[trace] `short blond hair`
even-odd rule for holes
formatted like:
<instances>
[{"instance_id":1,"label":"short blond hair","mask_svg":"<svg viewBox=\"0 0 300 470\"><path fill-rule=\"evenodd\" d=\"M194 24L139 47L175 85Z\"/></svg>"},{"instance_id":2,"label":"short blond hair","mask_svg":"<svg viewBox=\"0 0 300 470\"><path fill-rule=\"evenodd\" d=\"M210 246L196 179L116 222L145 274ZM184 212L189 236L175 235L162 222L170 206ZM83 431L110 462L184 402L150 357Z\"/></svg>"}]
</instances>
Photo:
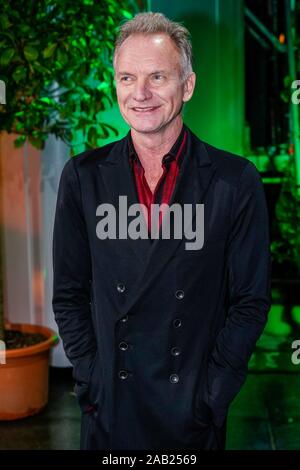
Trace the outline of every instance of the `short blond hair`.
<instances>
[{"instance_id":1,"label":"short blond hair","mask_svg":"<svg viewBox=\"0 0 300 470\"><path fill-rule=\"evenodd\" d=\"M114 62L119 49L123 42L130 36L136 34L144 34L146 35L160 33L164 33L169 36L179 51L181 59L181 65L182 79L186 79L188 75L193 72L192 60L192 48L189 31L184 26L177 22L172 21L161 13L153 12L138 13L134 18L128 20L119 27L118 35L115 43Z\"/></svg>"}]
</instances>

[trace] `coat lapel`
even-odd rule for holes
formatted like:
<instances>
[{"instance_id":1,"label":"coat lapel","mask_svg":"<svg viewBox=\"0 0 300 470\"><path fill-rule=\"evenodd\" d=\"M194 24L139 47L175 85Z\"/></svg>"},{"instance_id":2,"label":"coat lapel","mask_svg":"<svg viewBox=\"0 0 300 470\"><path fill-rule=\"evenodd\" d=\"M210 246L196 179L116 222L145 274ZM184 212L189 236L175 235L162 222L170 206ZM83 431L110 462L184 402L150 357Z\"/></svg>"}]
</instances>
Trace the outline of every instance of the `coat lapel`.
<instances>
[{"instance_id":1,"label":"coat lapel","mask_svg":"<svg viewBox=\"0 0 300 470\"><path fill-rule=\"evenodd\" d=\"M134 180L129 163L127 149L127 139L122 139L115 145L105 161L98 164L98 166L108 197L106 201L113 205L116 210L116 214L117 222L119 219L119 196L127 196L127 208L134 204L138 204L139 203L135 189ZM139 238L135 240L127 236L126 243L137 257L139 262L145 262L145 254L147 254L151 246L151 241L148 239L143 239Z\"/></svg>"},{"instance_id":2,"label":"coat lapel","mask_svg":"<svg viewBox=\"0 0 300 470\"><path fill-rule=\"evenodd\" d=\"M186 155L183 161L181 170L178 177L174 191L171 198L170 205L174 203L185 204L192 204L193 215L194 220L196 209L195 203L199 204L204 203L206 193L211 182L216 169L215 165L208 153L203 142L188 130ZM167 239L159 238L155 240L147 246L148 250L146 260L144 250L146 246L139 243L147 240L132 240L131 246L139 256L143 256L144 262L144 269L142 274L136 284L132 293L123 306L120 315L116 318L116 322L131 309L146 291L150 288L152 283L174 253L185 239L177 239L173 238ZM111 170L109 183L115 187L116 183L130 195L132 201L136 201L129 188L125 188L125 180L121 181L120 172L115 173ZM126 180L128 184L129 178L127 174ZM132 246L136 243L136 249ZM133 179L131 184L133 188Z\"/></svg>"}]
</instances>

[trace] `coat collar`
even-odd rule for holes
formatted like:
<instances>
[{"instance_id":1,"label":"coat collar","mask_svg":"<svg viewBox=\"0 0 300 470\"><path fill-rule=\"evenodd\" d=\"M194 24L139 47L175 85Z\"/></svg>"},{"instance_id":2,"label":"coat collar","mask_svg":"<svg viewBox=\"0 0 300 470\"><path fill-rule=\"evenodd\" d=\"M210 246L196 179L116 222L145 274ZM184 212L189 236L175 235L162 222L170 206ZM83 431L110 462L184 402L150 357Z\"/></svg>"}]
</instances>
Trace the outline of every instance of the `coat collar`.
<instances>
[{"instance_id":1,"label":"coat collar","mask_svg":"<svg viewBox=\"0 0 300 470\"><path fill-rule=\"evenodd\" d=\"M210 165L213 163L211 157L208 153L204 142L200 139L184 124L182 129L182 133L185 129L187 132L187 149L188 155L191 151L195 152L193 156L196 161L196 165L199 167ZM107 165L113 165L118 164L123 163L126 155L127 140L128 136L127 134L125 137L116 142L110 151L106 158L104 162L99 163L99 168Z\"/></svg>"},{"instance_id":2,"label":"coat collar","mask_svg":"<svg viewBox=\"0 0 300 470\"><path fill-rule=\"evenodd\" d=\"M178 158L178 153L184 138L185 132L187 132L184 124L183 124L179 135L169 152L164 155L162 159L162 164L167 163L177 158L177 161L180 167L180 165L182 160L181 156L183 156L184 152L180 153L180 158ZM129 154L129 158L136 160L141 164L141 163L135 149L132 138L131 133L131 131L129 131L126 138L127 138L128 144Z\"/></svg>"}]
</instances>

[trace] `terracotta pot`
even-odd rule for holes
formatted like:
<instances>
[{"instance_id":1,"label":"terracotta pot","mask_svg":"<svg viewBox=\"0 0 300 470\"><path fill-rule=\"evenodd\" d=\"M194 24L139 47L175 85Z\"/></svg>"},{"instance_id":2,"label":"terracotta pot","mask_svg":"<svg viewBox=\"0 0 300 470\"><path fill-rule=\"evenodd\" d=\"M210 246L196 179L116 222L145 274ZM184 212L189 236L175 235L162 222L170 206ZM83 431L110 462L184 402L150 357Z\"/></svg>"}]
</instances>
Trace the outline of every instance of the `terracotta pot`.
<instances>
[{"instance_id":1,"label":"terracotta pot","mask_svg":"<svg viewBox=\"0 0 300 470\"><path fill-rule=\"evenodd\" d=\"M36 325L24 324L10 324L5 326L6 329L16 329L23 332L34 333L40 333L46 336L47 340L32 346L9 350L6 351L6 364L0 364L0 420L13 420L18 419L38 413L48 403L48 388L49 358L50 348L57 342L57 336L55 332L46 327Z\"/></svg>"}]
</instances>

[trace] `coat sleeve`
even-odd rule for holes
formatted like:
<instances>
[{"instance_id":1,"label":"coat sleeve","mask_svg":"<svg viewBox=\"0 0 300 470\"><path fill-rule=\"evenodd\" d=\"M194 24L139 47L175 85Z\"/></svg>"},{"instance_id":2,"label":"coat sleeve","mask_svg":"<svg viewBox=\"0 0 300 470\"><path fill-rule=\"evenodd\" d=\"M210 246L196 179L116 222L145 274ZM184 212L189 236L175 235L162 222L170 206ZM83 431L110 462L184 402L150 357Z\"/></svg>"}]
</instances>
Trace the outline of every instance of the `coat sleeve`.
<instances>
[{"instance_id":1,"label":"coat sleeve","mask_svg":"<svg viewBox=\"0 0 300 470\"><path fill-rule=\"evenodd\" d=\"M96 350L96 344L91 315L91 282L92 278L90 253L87 232L83 214L79 180L74 161L76 157L72 157L64 166L60 179L57 198L53 234L53 291L52 304L55 317L66 354L73 366L73 376L79 386L84 386L88 384L92 365Z\"/></svg>"},{"instance_id":2,"label":"coat sleeve","mask_svg":"<svg viewBox=\"0 0 300 470\"><path fill-rule=\"evenodd\" d=\"M232 212L230 233L227 248L228 300L226 323L217 336L209 356L208 367L208 403L213 412L215 424L221 426L227 413L229 404L237 394L245 381L248 369L248 363L256 343L264 328L271 305L271 258L269 236L269 222L266 202L263 185L259 174L254 165L250 161L242 172L236 192Z\"/></svg>"}]
</instances>

